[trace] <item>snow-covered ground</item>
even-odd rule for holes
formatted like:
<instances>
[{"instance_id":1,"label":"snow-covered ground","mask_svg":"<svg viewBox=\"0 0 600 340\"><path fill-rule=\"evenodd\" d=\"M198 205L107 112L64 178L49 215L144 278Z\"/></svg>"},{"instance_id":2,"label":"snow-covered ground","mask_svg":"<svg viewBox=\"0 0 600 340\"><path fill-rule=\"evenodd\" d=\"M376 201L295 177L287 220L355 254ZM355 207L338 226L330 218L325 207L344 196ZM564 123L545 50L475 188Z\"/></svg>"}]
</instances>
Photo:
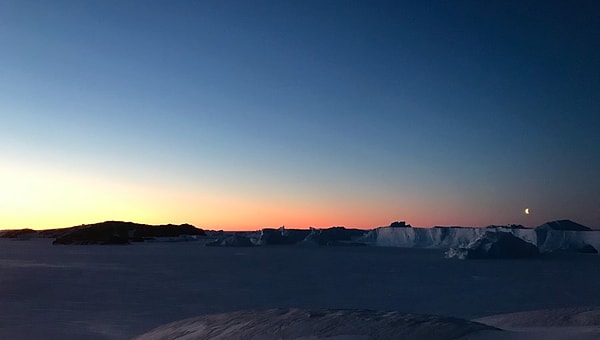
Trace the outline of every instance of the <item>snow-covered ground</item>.
<instances>
[{"instance_id":1,"label":"snow-covered ground","mask_svg":"<svg viewBox=\"0 0 600 340\"><path fill-rule=\"evenodd\" d=\"M436 339L455 339L471 335L476 335L484 331L488 333L502 333L496 328L467 320L438 316L418 315L395 312L364 310L319 309L315 310L291 308L293 309L273 309L261 311L243 311L208 315L179 321L159 327L134 339L139 340L172 339L187 340L305 340L313 339L344 340L399 339L407 340Z\"/></svg>"},{"instance_id":2,"label":"snow-covered ground","mask_svg":"<svg viewBox=\"0 0 600 340\"><path fill-rule=\"evenodd\" d=\"M450 317L379 311L348 309L350 310L304 309L288 309L252 310L199 316L163 325L135 338L135 340L175 339L180 340L358 340L396 339L411 340L431 339L444 340L529 340L534 339L557 340L600 340L600 308L573 308L542 310L498 315L472 321Z\"/></svg>"},{"instance_id":3,"label":"snow-covered ground","mask_svg":"<svg viewBox=\"0 0 600 340\"><path fill-rule=\"evenodd\" d=\"M165 243L146 243L123 246L52 246L50 239L35 239L30 241L0 240L0 339L23 339L45 338L127 339L163 324L204 314L253 309L284 308L349 308L383 310L451 316L471 319L506 313L553 308L600 305L600 256L574 253L554 253L531 259L462 261L444 259L442 250L371 247L269 247L235 248L205 247L199 242Z\"/></svg>"}]
</instances>

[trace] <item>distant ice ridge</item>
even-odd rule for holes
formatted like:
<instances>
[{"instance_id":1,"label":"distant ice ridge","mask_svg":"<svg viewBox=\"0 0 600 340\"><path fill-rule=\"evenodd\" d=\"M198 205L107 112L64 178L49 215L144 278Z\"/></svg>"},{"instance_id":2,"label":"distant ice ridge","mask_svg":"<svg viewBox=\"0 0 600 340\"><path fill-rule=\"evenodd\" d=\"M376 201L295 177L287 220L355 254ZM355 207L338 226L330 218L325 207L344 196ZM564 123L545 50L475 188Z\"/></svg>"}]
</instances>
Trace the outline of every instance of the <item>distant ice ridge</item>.
<instances>
[{"instance_id":1,"label":"distant ice ridge","mask_svg":"<svg viewBox=\"0 0 600 340\"><path fill-rule=\"evenodd\" d=\"M484 228L464 227L450 227L414 228L409 226L397 227L382 227L374 229L369 232L358 241L377 246L413 248L447 249L459 247L466 247L482 237L487 232L500 232L509 233L525 241L537 246L541 252L547 252L559 250L570 250L577 251L583 249L594 250L600 250L600 231L595 231L567 220L546 223L534 229L515 226L492 226ZM577 229L575 230L563 230L565 229Z\"/></svg>"},{"instance_id":2,"label":"distant ice ridge","mask_svg":"<svg viewBox=\"0 0 600 340\"><path fill-rule=\"evenodd\" d=\"M587 231L555 230L550 230L545 233L544 237L542 233L538 233L538 247L542 252L546 252L558 250L571 250L582 251L585 249L591 249L590 245L596 252L600 251L600 231Z\"/></svg>"},{"instance_id":3,"label":"distant ice ridge","mask_svg":"<svg viewBox=\"0 0 600 340\"><path fill-rule=\"evenodd\" d=\"M535 229L521 229L506 227L473 228L469 227L436 227L432 228L392 227L381 227L371 231L365 236L363 241L377 246L419 248L448 249L454 247L465 246L478 239L487 232L507 232L537 246Z\"/></svg>"},{"instance_id":4,"label":"distant ice ridge","mask_svg":"<svg viewBox=\"0 0 600 340\"><path fill-rule=\"evenodd\" d=\"M589 228L568 220L562 220L546 223L534 229L518 225L496 226L489 226L484 228L466 227L450 227L414 228L404 222L393 222L390 226L376 228L370 231L359 229L349 229L342 227L333 227L325 229L315 229L305 230L280 228L276 229L266 228L256 232L246 232L214 233L215 241L206 245L213 246L274 246L289 245L312 246L351 246L366 245L386 247L419 248L441 249L448 250L453 248L465 250L478 244L489 242L496 244L500 239L502 244L506 244L507 237L494 234L508 234L535 246L541 252L548 252L560 250L596 253L600 250L600 231L594 231ZM493 247L504 247L499 244ZM471 253L476 250L470 249Z\"/></svg>"}]
</instances>

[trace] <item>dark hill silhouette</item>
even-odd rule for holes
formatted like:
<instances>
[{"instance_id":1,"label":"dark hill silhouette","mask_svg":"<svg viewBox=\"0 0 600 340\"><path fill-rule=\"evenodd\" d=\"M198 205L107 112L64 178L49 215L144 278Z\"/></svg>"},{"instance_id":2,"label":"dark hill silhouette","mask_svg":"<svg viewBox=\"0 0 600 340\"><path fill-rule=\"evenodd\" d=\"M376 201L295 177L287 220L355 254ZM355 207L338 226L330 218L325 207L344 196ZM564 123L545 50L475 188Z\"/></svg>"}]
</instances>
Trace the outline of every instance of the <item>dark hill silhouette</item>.
<instances>
[{"instance_id":1,"label":"dark hill silhouette","mask_svg":"<svg viewBox=\"0 0 600 340\"><path fill-rule=\"evenodd\" d=\"M114 221L108 221L99 223L69 228L63 232L59 230L54 230L58 234L53 244L127 244L130 242L142 241L158 237L177 237L183 235L205 235L204 231L189 224L175 225L171 224L165 225L149 225L130 222Z\"/></svg>"},{"instance_id":2,"label":"dark hill silhouette","mask_svg":"<svg viewBox=\"0 0 600 340\"><path fill-rule=\"evenodd\" d=\"M37 236L37 232L32 229L26 228L24 229L11 230L1 231L0 234L0 238L22 239L27 239L31 237Z\"/></svg>"}]
</instances>

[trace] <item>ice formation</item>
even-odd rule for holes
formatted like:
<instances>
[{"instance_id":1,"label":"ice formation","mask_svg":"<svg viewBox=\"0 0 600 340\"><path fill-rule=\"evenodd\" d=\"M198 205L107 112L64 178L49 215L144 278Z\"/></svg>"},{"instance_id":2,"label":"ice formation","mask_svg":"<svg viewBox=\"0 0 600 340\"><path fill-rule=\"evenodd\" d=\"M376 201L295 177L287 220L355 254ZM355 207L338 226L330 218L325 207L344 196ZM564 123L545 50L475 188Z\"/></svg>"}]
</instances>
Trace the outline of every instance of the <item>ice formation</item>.
<instances>
[{"instance_id":1,"label":"ice formation","mask_svg":"<svg viewBox=\"0 0 600 340\"><path fill-rule=\"evenodd\" d=\"M524 240L516 236L511 233L499 231L486 231L482 236L465 247L451 248L446 254L448 258L471 259L508 259L533 257L538 255L539 251L537 247L531 243Z\"/></svg>"},{"instance_id":2,"label":"ice formation","mask_svg":"<svg viewBox=\"0 0 600 340\"><path fill-rule=\"evenodd\" d=\"M582 251L591 247L595 249L600 249L600 231L590 229L585 227L574 230L568 230L565 226L582 226L573 222L564 220L544 224L534 229L509 226L493 226L485 228L463 227L445 227L423 228L401 227L384 227L373 229L359 240L374 246L418 248L447 249L461 247L466 247L482 237L487 232L502 232L511 234L538 247L541 252L546 252L562 250Z\"/></svg>"}]
</instances>

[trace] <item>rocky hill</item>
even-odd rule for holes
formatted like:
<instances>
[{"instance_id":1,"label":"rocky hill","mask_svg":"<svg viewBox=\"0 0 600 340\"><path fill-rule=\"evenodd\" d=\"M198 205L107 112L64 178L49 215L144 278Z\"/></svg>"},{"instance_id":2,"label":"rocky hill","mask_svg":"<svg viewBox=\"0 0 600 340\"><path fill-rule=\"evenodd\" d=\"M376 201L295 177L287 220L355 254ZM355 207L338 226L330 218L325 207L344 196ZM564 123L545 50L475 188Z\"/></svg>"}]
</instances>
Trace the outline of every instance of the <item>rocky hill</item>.
<instances>
[{"instance_id":1,"label":"rocky hill","mask_svg":"<svg viewBox=\"0 0 600 340\"><path fill-rule=\"evenodd\" d=\"M108 221L99 223L80 226L71 228L63 233L58 234L53 244L127 244L131 242L137 242L160 237L180 237L184 235L204 236L205 232L201 229L189 224L175 225L171 224L165 225L149 225L130 222L114 221Z\"/></svg>"}]
</instances>

